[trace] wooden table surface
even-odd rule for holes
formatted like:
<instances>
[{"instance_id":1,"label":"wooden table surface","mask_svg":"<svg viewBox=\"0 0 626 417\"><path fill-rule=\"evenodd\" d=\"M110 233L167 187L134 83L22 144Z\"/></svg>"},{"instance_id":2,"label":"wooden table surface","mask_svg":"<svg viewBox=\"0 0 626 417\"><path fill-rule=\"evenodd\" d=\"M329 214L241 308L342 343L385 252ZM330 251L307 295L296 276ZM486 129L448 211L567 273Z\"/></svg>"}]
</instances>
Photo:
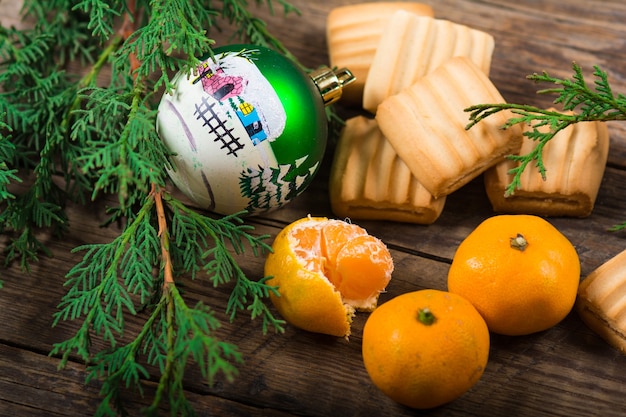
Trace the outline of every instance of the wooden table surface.
<instances>
[{"instance_id":1,"label":"wooden table surface","mask_svg":"<svg viewBox=\"0 0 626 417\"><path fill-rule=\"evenodd\" d=\"M473 416L626 416L626 357L600 339L572 312L564 321L548 331L524 337L493 336L488 366L480 381L467 394L446 406L422 412L407 409L388 399L372 385L363 366L360 353L365 313L356 317L349 340L312 334L287 326L285 334L262 334L259 324L243 318L230 325L224 316L220 336L238 345L246 359L234 384L219 382L212 389L200 382L197 370L190 369L185 384L200 416ZM54 253L33 266L31 273L22 273L17 266L0 269L4 287L0 292L0 416L91 416L99 401L97 383L84 385L84 364L71 361L63 371L57 371L58 358L47 356L52 344L72 336L76 325L68 322L51 329L52 316L64 292L64 275L80 256L69 251L80 244L109 241L119 231L100 228L105 202L87 207L70 207L71 232L65 239L48 241ZM580 64L589 76L595 63L607 71L614 89L626 93L626 3L622 0L423 0L434 7L436 16L492 33L496 41L490 76L507 101L543 105L549 101L534 94L537 86L524 79L526 75L545 70L555 76L570 77L572 60ZM358 222L389 245L397 267L382 302L408 291L427 288L446 289L446 274L456 247L467 234L484 219L493 215L479 178L448 197L445 209L435 224L427 226L371 221ZM626 247L626 234L607 231L610 226L626 221L626 124L610 123L611 145L608 165L593 214L585 219L554 218L550 219L576 246L582 263L582 278ZM322 1L294 0L302 16L270 17L259 8L272 30L305 65L314 66L327 63L325 19L332 7L355 2L346 0ZM332 216L327 195L328 161L310 188L290 205L273 213L248 220L259 232L274 235L285 225L308 214ZM186 287L186 294L223 312L229 288L214 290L210 285L196 282ZM252 256L241 259L249 276L262 277L263 260ZM0 12L5 23L15 18L16 1L0 0ZM128 393L127 404L146 404L147 400ZM6 246L6 238L0 235L0 247Z\"/></svg>"}]
</instances>

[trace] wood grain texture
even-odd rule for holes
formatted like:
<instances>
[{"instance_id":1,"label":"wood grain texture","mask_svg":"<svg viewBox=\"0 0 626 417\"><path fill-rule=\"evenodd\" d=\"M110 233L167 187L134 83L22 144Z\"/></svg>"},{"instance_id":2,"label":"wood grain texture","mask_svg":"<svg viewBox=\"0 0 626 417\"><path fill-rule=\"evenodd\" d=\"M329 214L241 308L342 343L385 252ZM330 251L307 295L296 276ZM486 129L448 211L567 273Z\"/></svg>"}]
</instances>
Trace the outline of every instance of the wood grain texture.
<instances>
[{"instance_id":1,"label":"wood grain texture","mask_svg":"<svg viewBox=\"0 0 626 417\"><path fill-rule=\"evenodd\" d=\"M554 328L531 336L509 337L493 335L489 363L479 383L463 397L440 408L419 413L393 403L372 385L363 367L360 354L362 330L367 315L356 316L349 341L308 333L288 326L284 335L262 334L260 324L241 316L231 324L223 314L230 288L215 289L206 282L188 282L185 294L191 304L198 299L215 308L224 324L219 335L240 347L245 359L235 384L219 381L213 388L203 384L198 371L190 367L185 386L200 416L493 416L599 416L614 417L626 415L626 358L589 330L574 312ZM48 357L52 344L70 337L78 324L70 322L51 328L52 316L64 292L64 276L82 254L69 252L80 244L107 241L117 235L115 228L101 229L106 200L89 207L70 206L70 234L61 240L50 238L48 243L54 255L35 264L28 275L15 266L0 270L4 286L0 293L0 416L91 416L98 403L98 383L84 385L85 366L73 359L63 371L57 370L58 358ZM595 63L607 71L615 91L626 92L626 4L621 0L426 0L437 16L491 33L496 43L489 76L506 100L550 106L551 98L534 94L539 87L524 79L527 74L544 71L556 76L570 77L572 60L578 62L589 75ZM446 274L458 243L484 219L493 215L480 177L448 196L444 210L435 223L427 226L380 221L363 221L359 223L388 244L397 267L381 303L404 292L426 288L446 289ZM609 161L592 215L585 219L554 218L550 219L574 244L580 256L583 277L626 247L626 233L610 233L606 229L626 220L626 124L610 123ZM347 0L318 1L294 0L302 15L285 18L257 9L272 30L305 65L314 66L327 63L325 19L332 7L354 3ZM250 220L257 232L275 236L283 226L307 214L332 216L328 195L329 163L333 150L330 146L321 172L307 191L284 209ZM247 255L240 258L245 271L253 278L263 275L263 260ZM1 22L18 22L16 2L0 0ZM149 400L128 391L127 399L136 414ZM138 330L139 318L128 320L128 334ZM146 395L150 396L154 381L147 381ZM6 245L6 237L0 235L0 249Z\"/></svg>"}]
</instances>

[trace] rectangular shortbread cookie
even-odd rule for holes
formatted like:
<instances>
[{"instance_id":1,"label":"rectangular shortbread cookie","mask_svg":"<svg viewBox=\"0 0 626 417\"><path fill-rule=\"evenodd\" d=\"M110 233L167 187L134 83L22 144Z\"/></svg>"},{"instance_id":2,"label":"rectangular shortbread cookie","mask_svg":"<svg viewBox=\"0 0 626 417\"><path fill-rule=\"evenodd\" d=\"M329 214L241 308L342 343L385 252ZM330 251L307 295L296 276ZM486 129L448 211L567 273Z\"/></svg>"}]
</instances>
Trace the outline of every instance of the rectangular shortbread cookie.
<instances>
[{"instance_id":1,"label":"rectangular shortbread cookie","mask_svg":"<svg viewBox=\"0 0 626 417\"><path fill-rule=\"evenodd\" d=\"M375 120L359 116L347 120L344 130L338 142L332 166L329 186L331 206L335 215L357 219L382 220L427 224L434 222L442 212L446 197L435 199L418 181L382 134Z\"/></svg>"},{"instance_id":2,"label":"rectangular shortbread cookie","mask_svg":"<svg viewBox=\"0 0 626 417\"><path fill-rule=\"evenodd\" d=\"M341 103L361 106L364 85L382 33L389 20L396 11L401 10L417 15L428 16L433 16L434 12L431 6L416 2L373 2L371 3L360 3L337 7L331 10L327 17L326 33L328 54L331 67L348 68L357 79L344 90Z\"/></svg>"},{"instance_id":3,"label":"rectangular shortbread cookie","mask_svg":"<svg viewBox=\"0 0 626 417\"><path fill-rule=\"evenodd\" d=\"M543 147L542 158L546 171L545 180L534 164L529 164L521 175L519 188L511 195L505 196L506 187L513 181L513 175L508 172L519 164L509 159L503 161L486 171L484 176L486 192L494 210L498 212L534 214L548 216L560 216L583 217L590 215L593 209L605 169L609 146L609 135L607 125L602 122L580 122L560 131ZM519 154L524 155L532 151L537 142L525 136ZM533 127L525 126L523 131L527 131ZM542 130L548 129L545 125Z\"/></svg>"},{"instance_id":4,"label":"rectangular shortbread cookie","mask_svg":"<svg viewBox=\"0 0 626 417\"><path fill-rule=\"evenodd\" d=\"M378 106L384 99L399 92L434 70L452 57L461 56L468 58L488 77L494 48L494 37L488 33L449 21L428 16L421 16L401 10L394 13L384 29L366 79L363 94L363 109L375 114Z\"/></svg>"},{"instance_id":5,"label":"rectangular shortbread cookie","mask_svg":"<svg viewBox=\"0 0 626 417\"><path fill-rule=\"evenodd\" d=\"M376 117L380 128L395 150L423 186L436 197L450 194L473 179L490 167L501 161L506 155L518 153L522 142L521 128L516 125L508 129L500 129L512 115L509 110L494 114L466 130L470 115L464 110L472 105L482 103L503 103L504 99L488 77L467 57L454 57L401 92L384 100L379 107Z\"/></svg>"}]
</instances>

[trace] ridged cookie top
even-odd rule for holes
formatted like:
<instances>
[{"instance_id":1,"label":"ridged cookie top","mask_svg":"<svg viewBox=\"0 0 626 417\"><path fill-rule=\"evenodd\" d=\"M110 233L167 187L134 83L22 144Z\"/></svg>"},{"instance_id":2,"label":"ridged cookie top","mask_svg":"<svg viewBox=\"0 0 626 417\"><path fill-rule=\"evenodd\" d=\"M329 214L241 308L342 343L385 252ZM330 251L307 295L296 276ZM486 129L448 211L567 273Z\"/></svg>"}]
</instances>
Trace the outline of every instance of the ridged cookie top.
<instances>
[{"instance_id":1,"label":"ridged cookie top","mask_svg":"<svg viewBox=\"0 0 626 417\"><path fill-rule=\"evenodd\" d=\"M348 68L357 79L344 93L344 102L346 99L361 106L363 88L382 33L389 20L397 10L403 10L416 15L429 16L434 16L432 6L415 2L374 2L372 3L361 3L333 8L327 18L327 45L331 67Z\"/></svg>"},{"instance_id":2,"label":"ridged cookie top","mask_svg":"<svg viewBox=\"0 0 626 417\"><path fill-rule=\"evenodd\" d=\"M592 305L606 317L616 329L626 336L626 267L626 251L623 251L603 264L586 277L581 283L579 289L579 296L583 298Z\"/></svg>"},{"instance_id":3,"label":"ridged cookie top","mask_svg":"<svg viewBox=\"0 0 626 417\"><path fill-rule=\"evenodd\" d=\"M521 190L530 193L534 192L555 193L566 195L582 192L589 193L595 190L594 197L597 192L605 166L608 154L609 141L608 128L604 122L582 122L570 126L556 134L543 148L542 159L548 173L544 179L535 167L529 166L520 176ZM519 154L524 155L530 153L537 144L525 136ZM516 165L512 163L503 163L498 170L504 173ZM512 175L507 175L507 180L512 180ZM525 127L526 131L530 127Z\"/></svg>"},{"instance_id":4,"label":"ridged cookie top","mask_svg":"<svg viewBox=\"0 0 626 417\"><path fill-rule=\"evenodd\" d=\"M389 20L381 37L365 83L363 95L363 108L375 114L378 105L386 98L399 92L409 86L453 57L461 56L468 57L485 75L489 74L495 39L488 33L446 20L425 16L420 16L403 11L396 11Z\"/></svg>"},{"instance_id":5,"label":"ridged cookie top","mask_svg":"<svg viewBox=\"0 0 626 417\"><path fill-rule=\"evenodd\" d=\"M505 190L513 180L513 175L509 172L519 163L507 159L492 168L485 174L485 184L489 198L495 210L502 212L527 212L541 215L585 217L591 214L603 176L608 155L609 143L608 127L602 122L580 122L561 130L543 147L541 156L546 172L545 179L533 164L528 165L520 177L520 185L511 196L505 196ZM530 153L537 143L525 136L519 154L526 155ZM533 127L525 126L523 130L528 131ZM546 125L541 130L547 129Z\"/></svg>"},{"instance_id":6,"label":"ridged cookie top","mask_svg":"<svg viewBox=\"0 0 626 417\"><path fill-rule=\"evenodd\" d=\"M432 223L439 215L443 209L445 198L436 199L420 184L383 135L377 125L376 121L362 116L358 116L347 120L344 130L339 140L332 167L330 187L331 204L336 215L357 218L385 218L389 220L409 221L417 223Z\"/></svg>"},{"instance_id":7,"label":"ridged cookie top","mask_svg":"<svg viewBox=\"0 0 626 417\"><path fill-rule=\"evenodd\" d=\"M521 145L521 128L514 126L505 130L500 127L513 115L506 110L481 121L469 130L464 129L470 120L465 108L478 103L503 103L504 99L485 74L465 56L451 59L401 92L386 99L378 108L376 118L383 133L401 158L424 187L436 197L449 194L462 186L491 166L502 160L506 155L518 152Z\"/></svg>"}]
</instances>

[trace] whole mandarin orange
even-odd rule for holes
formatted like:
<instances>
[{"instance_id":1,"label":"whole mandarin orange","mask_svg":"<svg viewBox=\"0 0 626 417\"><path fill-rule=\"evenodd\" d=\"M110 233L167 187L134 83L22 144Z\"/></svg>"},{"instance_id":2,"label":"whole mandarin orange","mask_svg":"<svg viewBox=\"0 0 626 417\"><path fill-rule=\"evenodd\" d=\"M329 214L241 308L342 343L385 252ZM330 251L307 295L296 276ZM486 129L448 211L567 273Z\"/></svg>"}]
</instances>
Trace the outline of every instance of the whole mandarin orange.
<instances>
[{"instance_id":1,"label":"whole mandarin orange","mask_svg":"<svg viewBox=\"0 0 626 417\"><path fill-rule=\"evenodd\" d=\"M499 215L487 219L468 235L458 247L449 270L448 279L448 290L469 300L481 314L492 332L505 335L525 335L545 330L559 323L573 308L580 279L580 261L576 250L567 238L548 221L533 215Z\"/></svg>"},{"instance_id":2,"label":"whole mandarin orange","mask_svg":"<svg viewBox=\"0 0 626 417\"><path fill-rule=\"evenodd\" d=\"M371 311L377 304L379 293L384 290L390 280L393 269L392 257L384 243L359 226L340 220L328 219L324 217L306 217L290 224L278 233L272 245L273 252L268 255L265 264L265 275L271 277L266 284L278 287L279 296L270 295L272 301L283 318L291 324L304 330L338 336L349 336L351 323L356 310Z\"/></svg>"},{"instance_id":3,"label":"whole mandarin orange","mask_svg":"<svg viewBox=\"0 0 626 417\"><path fill-rule=\"evenodd\" d=\"M402 294L382 304L372 312L363 329L362 350L364 365L373 383L385 394L399 403L417 409L433 408L449 402L461 396L477 383L485 369L489 357L490 336L486 323L470 302L458 295L438 290L428 289Z\"/></svg>"}]
</instances>

